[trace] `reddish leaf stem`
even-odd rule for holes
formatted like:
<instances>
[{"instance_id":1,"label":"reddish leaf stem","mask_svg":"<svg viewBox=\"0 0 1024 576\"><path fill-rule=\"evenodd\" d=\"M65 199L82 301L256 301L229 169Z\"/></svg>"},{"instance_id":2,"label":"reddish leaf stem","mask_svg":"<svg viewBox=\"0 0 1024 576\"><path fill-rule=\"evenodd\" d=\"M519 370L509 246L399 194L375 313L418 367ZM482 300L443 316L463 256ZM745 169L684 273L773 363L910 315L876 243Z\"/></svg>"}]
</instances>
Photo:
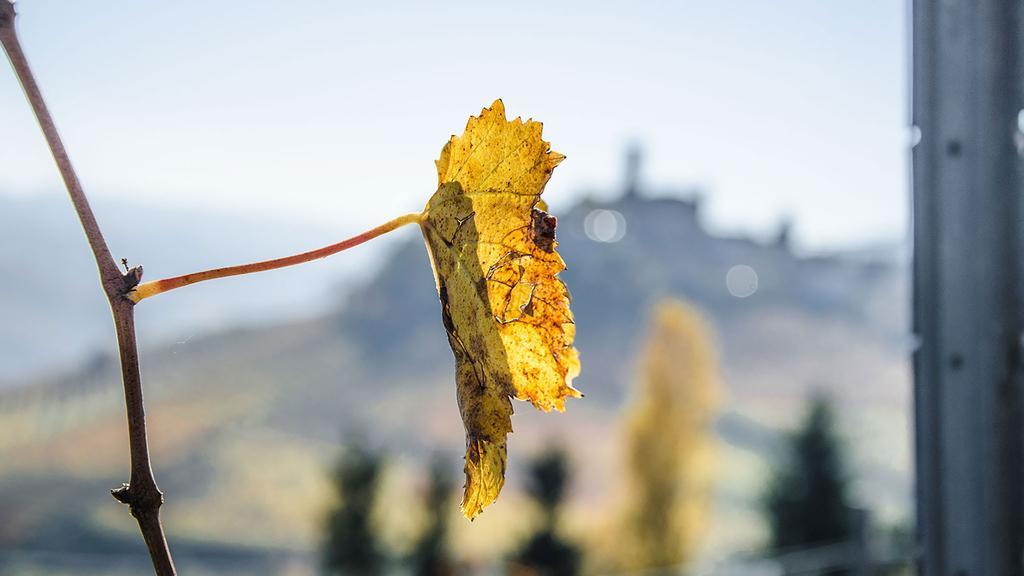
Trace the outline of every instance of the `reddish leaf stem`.
<instances>
[{"instance_id":1,"label":"reddish leaf stem","mask_svg":"<svg viewBox=\"0 0 1024 576\"><path fill-rule=\"evenodd\" d=\"M422 214L414 213L401 216L365 232L337 243L314 250L280 258L252 263L212 269L154 281L141 284L126 295L134 302L171 290L200 282L214 279L265 271L291 266L330 256L358 245L408 224L420 223Z\"/></svg>"}]
</instances>

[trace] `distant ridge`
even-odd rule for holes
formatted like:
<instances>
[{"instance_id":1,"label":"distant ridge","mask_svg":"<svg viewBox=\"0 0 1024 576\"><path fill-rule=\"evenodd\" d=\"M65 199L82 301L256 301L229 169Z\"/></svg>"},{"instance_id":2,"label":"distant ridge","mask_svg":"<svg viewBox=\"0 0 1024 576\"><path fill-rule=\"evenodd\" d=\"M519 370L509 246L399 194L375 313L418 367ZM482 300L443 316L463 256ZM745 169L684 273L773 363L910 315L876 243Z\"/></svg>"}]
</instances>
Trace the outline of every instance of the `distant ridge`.
<instances>
[{"instance_id":1,"label":"distant ridge","mask_svg":"<svg viewBox=\"0 0 1024 576\"><path fill-rule=\"evenodd\" d=\"M0 277L18 280L0 284L0 383L35 372L52 370L85 360L100 350L109 349L110 318L96 279L95 266L67 198L57 194L21 198L0 194ZM337 241L337 232L314 226L181 210L173 210L99 200L93 204L113 250L132 264L143 264L148 278L239 262L248 259L262 259ZM337 283L353 274L366 259L365 252L292 270L285 275L271 273L237 291L238 280L230 280L171 295L139 315L141 336L148 345L173 336L184 337L244 322L257 323L309 313L333 305L334 298L323 298L336 290Z\"/></svg>"}]
</instances>

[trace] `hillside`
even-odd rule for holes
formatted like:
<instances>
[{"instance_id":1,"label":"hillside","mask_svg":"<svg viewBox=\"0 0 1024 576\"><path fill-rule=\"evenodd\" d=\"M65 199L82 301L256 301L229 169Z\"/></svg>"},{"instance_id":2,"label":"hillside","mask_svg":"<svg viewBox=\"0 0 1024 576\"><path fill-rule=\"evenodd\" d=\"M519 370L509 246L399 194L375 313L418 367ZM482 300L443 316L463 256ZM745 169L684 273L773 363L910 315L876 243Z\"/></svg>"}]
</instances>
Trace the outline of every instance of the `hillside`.
<instances>
[{"instance_id":1,"label":"hillside","mask_svg":"<svg viewBox=\"0 0 1024 576\"><path fill-rule=\"evenodd\" d=\"M563 277L572 291L583 370L577 386L588 395L555 417L518 403L510 445L509 489L498 503L473 524L455 522L460 549L481 557L508 543L527 519L516 513L522 456L553 440L569 445L577 468L570 522L575 529L600 524L611 503L616 485L618 416L630 393L635 355L651 303L668 295L689 299L706 313L717 331L728 406L720 421L722 468L709 549L715 554L755 548L762 534L756 515L757 491L778 450L777 431L793 425L809 391L827 390L841 403L844 427L857 467L859 497L885 519L900 519L909 508L908 366L906 361L907 271L895 256L883 259L843 255L799 257L785 243L710 235L701 225L699 203L628 195L610 202L585 201L559 216L560 250L569 266ZM326 476L341 435L362 431L398 456L388 483L392 510L408 510L417 493L416 467L435 450L445 451L458 471L463 439L454 394L452 358L441 324L430 269L421 240L410 230L376 276L349 294L338 308L311 318L226 330L144 350L143 365L157 477L168 496L166 523L183 564L198 569L225 558L272 558L276 566L308 565L329 493ZM104 490L126 479L125 436L116 364L100 357L84 369L35 378L0 398L0 517L11 519L0 530L0 550L86 550L98 539L110 550L141 550L130 517L112 503ZM408 520L389 525L399 543L409 531ZM42 484L47 497L35 497Z\"/></svg>"},{"instance_id":2,"label":"hillside","mask_svg":"<svg viewBox=\"0 0 1024 576\"><path fill-rule=\"evenodd\" d=\"M96 279L95 267L67 197L55 194L20 198L0 194L0 277L18 279L0 284L0 387L28 374L83 362L108 346L112 330L106 305ZM125 257L132 265L143 264L149 279L267 257L336 241L338 233L319 227L258 219L99 201L94 207L116 257ZM350 258L329 260L316 267L298 269L286 276L271 273L237 291L238 279L171 296L139 317L141 333L154 342L224 328L243 321L263 322L321 310L310 303L322 302L336 287L323 278L338 282L351 276L365 260L365 253L354 252ZM52 345L57 334L59 345Z\"/></svg>"}]
</instances>

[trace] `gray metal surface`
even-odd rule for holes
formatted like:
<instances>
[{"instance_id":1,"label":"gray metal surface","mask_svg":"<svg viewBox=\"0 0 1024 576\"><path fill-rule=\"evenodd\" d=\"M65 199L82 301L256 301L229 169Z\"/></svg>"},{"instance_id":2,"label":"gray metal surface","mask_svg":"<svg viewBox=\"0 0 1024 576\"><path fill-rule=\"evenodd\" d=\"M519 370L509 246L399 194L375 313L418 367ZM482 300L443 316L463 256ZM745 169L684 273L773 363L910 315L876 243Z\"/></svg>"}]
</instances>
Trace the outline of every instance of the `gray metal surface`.
<instances>
[{"instance_id":1,"label":"gray metal surface","mask_svg":"<svg viewBox=\"0 0 1024 576\"><path fill-rule=\"evenodd\" d=\"M918 527L922 574L971 576L1024 573L1022 523L1024 516L1024 487L1021 482L1022 446L1021 389L1022 309L1022 218L1018 118L1021 105L1020 0L913 0L913 119L921 137L913 152L914 206L914 329L920 342L914 358Z\"/></svg>"}]
</instances>

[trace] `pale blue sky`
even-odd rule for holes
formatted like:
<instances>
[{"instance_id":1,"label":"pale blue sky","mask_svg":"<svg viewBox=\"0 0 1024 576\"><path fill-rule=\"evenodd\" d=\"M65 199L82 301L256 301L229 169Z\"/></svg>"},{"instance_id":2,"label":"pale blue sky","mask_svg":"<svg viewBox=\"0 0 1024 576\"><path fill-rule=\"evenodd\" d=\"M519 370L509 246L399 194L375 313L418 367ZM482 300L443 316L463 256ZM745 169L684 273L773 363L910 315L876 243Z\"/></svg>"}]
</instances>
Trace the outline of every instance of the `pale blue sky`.
<instances>
[{"instance_id":1,"label":"pale blue sky","mask_svg":"<svg viewBox=\"0 0 1024 576\"><path fill-rule=\"evenodd\" d=\"M898 0L734 0L710 2L515 2L425 2L93 1L21 0L19 32L87 190L96 195L169 205L280 216L337 226L343 236L404 212L419 210L436 185L433 160L450 134L461 131L467 117L500 96L510 114L540 118L555 149L567 155L545 194L556 211L589 189L605 189L621 180L621 156L628 141L642 142L647 152L645 180L658 187L704 186L709 217L716 228L767 234L783 214L795 216L800 244L813 249L905 236L908 204L906 6ZM61 189L51 160L8 66L0 71L0 193L31 194Z\"/></svg>"}]
</instances>

